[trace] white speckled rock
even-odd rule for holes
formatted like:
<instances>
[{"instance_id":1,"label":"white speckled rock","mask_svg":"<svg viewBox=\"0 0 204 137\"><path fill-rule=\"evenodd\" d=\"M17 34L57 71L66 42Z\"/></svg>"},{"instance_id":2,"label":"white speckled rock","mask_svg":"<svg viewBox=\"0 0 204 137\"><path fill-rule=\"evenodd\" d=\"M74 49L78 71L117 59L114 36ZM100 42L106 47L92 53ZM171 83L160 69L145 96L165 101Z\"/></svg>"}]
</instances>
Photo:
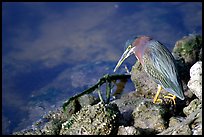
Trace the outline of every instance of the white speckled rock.
<instances>
[{"instance_id":1,"label":"white speckled rock","mask_svg":"<svg viewBox=\"0 0 204 137\"><path fill-rule=\"evenodd\" d=\"M188 87L193 93L194 94L201 100L202 100L202 61L199 61L197 62L191 67L190 72L190 77L191 77L189 82L188 83Z\"/></svg>"},{"instance_id":2,"label":"white speckled rock","mask_svg":"<svg viewBox=\"0 0 204 137\"><path fill-rule=\"evenodd\" d=\"M133 126L129 126L125 127L123 126L119 126L117 135L140 135L140 131Z\"/></svg>"}]
</instances>

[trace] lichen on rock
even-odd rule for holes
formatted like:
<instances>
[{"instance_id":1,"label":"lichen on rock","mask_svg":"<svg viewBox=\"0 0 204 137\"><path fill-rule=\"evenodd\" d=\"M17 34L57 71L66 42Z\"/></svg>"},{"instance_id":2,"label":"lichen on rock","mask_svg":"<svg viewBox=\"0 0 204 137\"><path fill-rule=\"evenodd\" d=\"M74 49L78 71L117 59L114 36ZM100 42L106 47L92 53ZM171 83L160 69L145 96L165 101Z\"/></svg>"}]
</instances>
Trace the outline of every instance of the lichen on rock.
<instances>
[{"instance_id":1,"label":"lichen on rock","mask_svg":"<svg viewBox=\"0 0 204 137\"><path fill-rule=\"evenodd\" d=\"M116 104L110 104L106 106L102 103L98 103L98 104L92 106L88 105L89 106L84 107L78 112L77 113L72 115L68 122L66 122L62 124L62 128L60 132L60 135L108 135L116 131L117 123L117 119L120 113Z\"/></svg>"}]
</instances>

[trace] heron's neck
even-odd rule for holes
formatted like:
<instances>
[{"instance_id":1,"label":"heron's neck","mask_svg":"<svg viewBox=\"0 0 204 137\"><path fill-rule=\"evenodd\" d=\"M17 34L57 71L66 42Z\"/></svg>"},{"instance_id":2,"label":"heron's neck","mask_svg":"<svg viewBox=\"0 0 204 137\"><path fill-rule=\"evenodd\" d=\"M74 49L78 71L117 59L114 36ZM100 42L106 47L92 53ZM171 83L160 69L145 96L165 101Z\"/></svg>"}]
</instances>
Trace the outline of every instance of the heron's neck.
<instances>
[{"instance_id":1,"label":"heron's neck","mask_svg":"<svg viewBox=\"0 0 204 137\"><path fill-rule=\"evenodd\" d=\"M144 36L140 38L135 40L133 44L136 45L135 55L137 59L138 59L141 64L143 64L143 62L142 58L144 54L145 50L148 46L149 44L148 43L150 42L151 38Z\"/></svg>"}]
</instances>

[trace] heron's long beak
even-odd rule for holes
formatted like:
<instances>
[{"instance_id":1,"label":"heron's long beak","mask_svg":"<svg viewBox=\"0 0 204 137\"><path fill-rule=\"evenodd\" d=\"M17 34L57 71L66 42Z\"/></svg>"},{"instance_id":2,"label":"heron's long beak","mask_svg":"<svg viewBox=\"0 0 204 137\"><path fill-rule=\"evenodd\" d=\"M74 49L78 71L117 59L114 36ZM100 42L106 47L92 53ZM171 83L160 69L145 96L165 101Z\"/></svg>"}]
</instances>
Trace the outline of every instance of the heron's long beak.
<instances>
[{"instance_id":1,"label":"heron's long beak","mask_svg":"<svg viewBox=\"0 0 204 137\"><path fill-rule=\"evenodd\" d=\"M116 66L114 70L114 73L124 61L124 60L134 53L134 48L136 48L131 46L133 45L129 45L121 57Z\"/></svg>"}]
</instances>

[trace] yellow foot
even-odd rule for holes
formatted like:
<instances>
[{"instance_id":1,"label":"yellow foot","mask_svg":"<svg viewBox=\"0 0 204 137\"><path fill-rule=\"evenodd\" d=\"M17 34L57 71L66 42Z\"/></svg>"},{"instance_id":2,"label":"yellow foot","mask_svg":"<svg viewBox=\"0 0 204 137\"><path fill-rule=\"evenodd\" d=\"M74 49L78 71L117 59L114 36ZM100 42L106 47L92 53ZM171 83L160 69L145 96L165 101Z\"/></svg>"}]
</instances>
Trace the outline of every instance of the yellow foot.
<instances>
[{"instance_id":1,"label":"yellow foot","mask_svg":"<svg viewBox=\"0 0 204 137\"><path fill-rule=\"evenodd\" d=\"M164 96L164 98L168 98L172 100L170 101L173 101L173 104L176 105L175 98L176 100L176 96L171 94L166 95L168 96Z\"/></svg>"},{"instance_id":2,"label":"yellow foot","mask_svg":"<svg viewBox=\"0 0 204 137\"><path fill-rule=\"evenodd\" d=\"M158 99L157 97L157 99L152 102L156 104L158 104L156 103L161 104L163 102L162 99Z\"/></svg>"}]
</instances>

